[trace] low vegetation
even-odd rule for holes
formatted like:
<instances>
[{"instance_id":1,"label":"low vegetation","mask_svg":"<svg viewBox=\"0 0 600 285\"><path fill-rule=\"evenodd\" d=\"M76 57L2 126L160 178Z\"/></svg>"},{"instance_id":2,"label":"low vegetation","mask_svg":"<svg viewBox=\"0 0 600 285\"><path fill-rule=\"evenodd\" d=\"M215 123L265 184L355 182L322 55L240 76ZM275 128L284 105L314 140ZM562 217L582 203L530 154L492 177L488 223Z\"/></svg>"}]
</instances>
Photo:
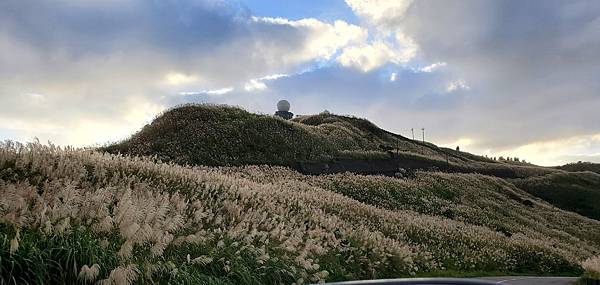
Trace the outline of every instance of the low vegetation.
<instances>
[{"instance_id":1,"label":"low vegetation","mask_svg":"<svg viewBox=\"0 0 600 285\"><path fill-rule=\"evenodd\" d=\"M558 209L522 191L501 179L475 174L453 174L430 172L417 172L403 179L349 174L306 176L284 167L263 166L233 167L192 167L159 162L155 159L116 155L88 150L66 149L34 143L25 145L6 142L0 148L0 283L12 284L33 283L87 283L122 284L145 283L228 284L304 284L314 282L427 275L442 272L474 272L485 271L548 274L583 273L582 261L600 253L600 222Z\"/></svg>"},{"instance_id":2,"label":"low vegetation","mask_svg":"<svg viewBox=\"0 0 600 285\"><path fill-rule=\"evenodd\" d=\"M470 276L484 272L503 274L580 274L597 279L600 248L600 220L600 209L592 202L600 200L600 174L540 167L515 160L495 160L412 140L388 132L363 119L326 113L301 117L288 121L270 116L252 114L237 108L209 105L185 105L167 111L129 139L98 149L62 149L53 145L0 143L0 284L47 283L118 284L149 283L208 284L303 284L330 281L418 276ZM334 166L364 165L376 171L379 162L392 166L392 177L337 173L316 176L299 173L307 164Z\"/></svg>"},{"instance_id":3,"label":"low vegetation","mask_svg":"<svg viewBox=\"0 0 600 285\"><path fill-rule=\"evenodd\" d=\"M600 164L596 163L586 162L580 162L582 161L575 163L571 163L561 166L555 168L559 169L572 172L582 172L589 171L594 172L600 174Z\"/></svg>"},{"instance_id":4,"label":"low vegetation","mask_svg":"<svg viewBox=\"0 0 600 285\"><path fill-rule=\"evenodd\" d=\"M517 179L512 181L515 185L531 194L541 198L550 203L565 210L572 211L594 219L600 220L600 174L592 172L560 172L556 173L522 179Z\"/></svg>"},{"instance_id":5,"label":"low vegetation","mask_svg":"<svg viewBox=\"0 0 600 285\"><path fill-rule=\"evenodd\" d=\"M592 257L584 261L582 264L583 269L585 270L584 277L585 278L593 280L600 280L600 255L598 256Z\"/></svg>"}]
</instances>

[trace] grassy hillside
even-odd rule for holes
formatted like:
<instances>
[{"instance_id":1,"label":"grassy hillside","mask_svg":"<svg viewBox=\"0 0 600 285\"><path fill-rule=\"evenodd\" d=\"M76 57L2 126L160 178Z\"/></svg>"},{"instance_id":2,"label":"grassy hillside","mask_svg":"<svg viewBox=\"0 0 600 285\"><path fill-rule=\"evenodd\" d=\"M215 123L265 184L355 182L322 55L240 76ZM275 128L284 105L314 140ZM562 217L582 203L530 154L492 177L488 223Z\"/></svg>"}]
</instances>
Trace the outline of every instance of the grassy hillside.
<instances>
[{"instance_id":1,"label":"grassy hillside","mask_svg":"<svg viewBox=\"0 0 600 285\"><path fill-rule=\"evenodd\" d=\"M592 172L564 172L562 173L556 173L543 176L531 177L524 179L517 179L512 181L515 185L531 194L541 198L550 203L563 209L575 212L588 217L600 220L600 174Z\"/></svg>"},{"instance_id":2,"label":"grassy hillside","mask_svg":"<svg viewBox=\"0 0 600 285\"><path fill-rule=\"evenodd\" d=\"M112 153L117 153L158 157L162 160L182 164L213 166L270 165L288 166L302 170L301 164L313 162L326 162L344 160L397 160L399 166L403 166L403 162L424 162L425 168L435 167L460 172L479 172L506 177L522 177L545 174L560 171L554 169L500 162L471 154L438 147L432 144L416 141L382 130L367 120L325 113L311 116L304 116L288 121L271 116L253 114L238 108L210 105L184 105L165 112L129 139L100 149Z\"/></svg>"},{"instance_id":3,"label":"grassy hillside","mask_svg":"<svg viewBox=\"0 0 600 285\"><path fill-rule=\"evenodd\" d=\"M336 147L333 143L325 139L323 135L297 124L272 117L253 114L237 108L207 105L186 105L166 112L159 116L155 120L129 139L118 144L106 147L106 151L114 153L119 152L129 154L157 156L161 159L183 164L206 165L222 165L267 164L289 165L296 161L309 161L327 159L335 151Z\"/></svg>"},{"instance_id":4,"label":"grassy hillside","mask_svg":"<svg viewBox=\"0 0 600 285\"><path fill-rule=\"evenodd\" d=\"M175 162L198 165L234 165L261 164L294 166L299 162L327 161L335 158L372 157L378 158L389 156L385 151L398 148L405 152L418 153L433 159L446 158L435 145L416 142L380 129L366 120L329 114L306 116L290 121L283 120L276 117L250 113L238 108L215 105L184 105L165 112L128 140L103 148L112 154L117 152L140 155L156 155L162 159ZM458 156L451 159L458 161L464 160Z\"/></svg>"},{"instance_id":5,"label":"grassy hillside","mask_svg":"<svg viewBox=\"0 0 600 285\"><path fill-rule=\"evenodd\" d=\"M346 174L319 176L305 176L283 167L187 167L155 162L145 158L132 158L85 150L62 149L37 144L21 145L2 143L0 150L0 283L62 283L106 281L121 284L145 282L200 284L300 284L322 281L412 276L456 272L490 271L510 273L579 274L582 269L579 262L600 253L600 222L557 209L500 179L474 174L453 174L418 172L414 177L404 179Z\"/></svg>"},{"instance_id":6,"label":"grassy hillside","mask_svg":"<svg viewBox=\"0 0 600 285\"><path fill-rule=\"evenodd\" d=\"M600 164L596 163L586 162L579 162L575 163L571 163L561 166L555 168L559 169L572 172L580 172L589 171L593 172L598 173L600 174Z\"/></svg>"}]
</instances>

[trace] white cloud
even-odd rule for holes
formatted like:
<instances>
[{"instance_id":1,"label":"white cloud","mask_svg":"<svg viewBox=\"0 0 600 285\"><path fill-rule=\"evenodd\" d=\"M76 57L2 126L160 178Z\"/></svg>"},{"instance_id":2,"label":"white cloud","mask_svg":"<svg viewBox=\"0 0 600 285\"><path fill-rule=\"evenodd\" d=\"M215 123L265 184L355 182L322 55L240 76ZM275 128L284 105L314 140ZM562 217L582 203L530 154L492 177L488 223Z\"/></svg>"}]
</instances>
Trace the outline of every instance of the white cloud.
<instances>
[{"instance_id":1,"label":"white cloud","mask_svg":"<svg viewBox=\"0 0 600 285\"><path fill-rule=\"evenodd\" d=\"M340 21L328 23L315 19L289 20L281 18L257 18L222 1L202 0L163 1L62 1L2 1L0 12L0 129L10 129L3 136L20 137L37 135L63 143L96 143L94 134L76 135L84 130L73 122L86 122L107 132L103 136L113 138L131 130L120 126L141 126L148 116L135 113L142 106L159 106L148 113L180 103L210 101L244 106L253 111L270 112L282 93L292 101L297 113L319 112L325 108L372 119L385 128L426 127L436 140L453 142L461 138L472 138L474 151L512 149L527 144L599 132L600 84L597 80L600 38L600 2L596 1L511 1L472 0L417 1L347 0L348 4L359 18L359 26ZM582 149L572 155L583 155L588 151ZM102 126L119 126L113 130ZM246 90L261 91L249 94Z\"/></svg>"},{"instance_id":2,"label":"white cloud","mask_svg":"<svg viewBox=\"0 0 600 285\"><path fill-rule=\"evenodd\" d=\"M232 87L226 87L224 88L214 89L210 90L192 91L186 91L178 92L178 95L185 96L205 95L214 96L219 96L224 95L230 93L236 89Z\"/></svg>"},{"instance_id":3,"label":"white cloud","mask_svg":"<svg viewBox=\"0 0 600 285\"><path fill-rule=\"evenodd\" d=\"M170 72L165 75L164 82L166 84L174 86L184 85L192 83L199 81L198 80L197 76L193 75L189 75L182 73L174 72Z\"/></svg>"},{"instance_id":4,"label":"white cloud","mask_svg":"<svg viewBox=\"0 0 600 285\"><path fill-rule=\"evenodd\" d=\"M265 82L266 81L270 81L275 80L286 77L290 77L289 76L288 74L270 74L272 75L267 75L256 79L252 79L244 84L244 90L248 91L248 92L264 90L268 88L268 87Z\"/></svg>"},{"instance_id":5,"label":"white cloud","mask_svg":"<svg viewBox=\"0 0 600 285\"><path fill-rule=\"evenodd\" d=\"M579 160L600 162L600 158L598 155L600 152L600 134L590 134L554 140L532 142L515 148L498 151L495 155L507 157L518 157L537 164L547 166L555 166Z\"/></svg>"},{"instance_id":6,"label":"white cloud","mask_svg":"<svg viewBox=\"0 0 600 285\"><path fill-rule=\"evenodd\" d=\"M289 75L287 74L270 74L272 75L267 75L260 78L260 80L275 80L280 78L289 77Z\"/></svg>"},{"instance_id":7,"label":"white cloud","mask_svg":"<svg viewBox=\"0 0 600 285\"><path fill-rule=\"evenodd\" d=\"M429 65L416 70L419 70L417 71L429 73L433 72L433 71L446 66L447 64L444 62L437 62L430 65Z\"/></svg>"},{"instance_id":8,"label":"white cloud","mask_svg":"<svg viewBox=\"0 0 600 285\"><path fill-rule=\"evenodd\" d=\"M451 92L453 92L457 90L469 90L470 88L464 80L458 80L450 82L447 86L446 91L450 93Z\"/></svg>"},{"instance_id":9,"label":"white cloud","mask_svg":"<svg viewBox=\"0 0 600 285\"><path fill-rule=\"evenodd\" d=\"M344 49L342 53L336 60L343 66L356 68L364 72L367 72L379 67L387 63L401 64L407 62L415 56L415 50L410 48L404 49L396 49L390 46L386 43L382 41L377 41L370 44L366 44L359 46L355 46Z\"/></svg>"},{"instance_id":10,"label":"white cloud","mask_svg":"<svg viewBox=\"0 0 600 285\"><path fill-rule=\"evenodd\" d=\"M244 85L244 89L249 92L257 90L262 90L267 89L267 85L263 82L259 80L256 79L252 79Z\"/></svg>"},{"instance_id":11,"label":"white cloud","mask_svg":"<svg viewBox=\"0 0 600 285\"><path fill-rule=\"evenodd\" d=\"M411 1L385 0L347 0L346 2L354 12L357 15L366 23L370 33L370 39L361 44L348 47L343 50L341 54L336 60L345 67L354 67L364 72L368 72L388 63L399 64L403 64L408 62L416 56L418 48L414 41L388 23L390 21L397 21L398 17L404 14Z\"/></svg>"},{"instance_id":12,"label":"white cloud","mask_svg":"<svg viewBox=\"0 0 600 285\"><path fill-rule=\"evenodd\" d=\"M206 94L211 95L223 95L231 92L235 89L232 87L227 87L219 89L211 90L206 91Z\"/></svg>"},{"instance_id":13,"label":"white cloud","mask_svg":"<svg viewBox=\"0 0 600 285\"><path fill-rule=\"evenodd\" d=\"M600 2L580 0L568 1L512 1L466 0L373 1L347 0L348 6L376 33L374 37L383 37L388 46L392 46L388 37L394 33L399 40L413 41L416 48L416 57L408 65L418 62L434 62L429 66L414 69L418 72L430 73L445 85L440 89L458 96L440 96L430 89L421 89L423 107L437 106L429 116L445 123L439 124L432 120L429 124L439 127L437 134L441 139L449 141L462 137L477 137L478 150L512 148L542 141L553 141L599 131L596 121L600 120L600 98L600 85L594 76L598 71L600 35ZM450 109L448 114L440 114L440 109Z\"/></svg>"},{"instance_id":14,"label":"white cloud","mask_svg":"<svg viewBox=\"0 0 600 285\"><path fill-rule=\"evenodd\" d=\"M412 1L408 0L346 0L347 5L360 17L365 20L370 24L380 28L390 28L390 24L397 22L400 17L405 14L406 11L409 7Z\"/></svg>"},{"instance_id":15,"label":"white cloud","mask_svg":"<svg viewBox=\"0 0 600 285\"><path fill-rule=\"evenodd\" d=\"M19 121L25 126L35 125L42 121L53 126L72 126L73 121L119 125L131 118L143 121L142 116L130 116L131 112L145 104L163 104L173 98L190 98L195 95L218 97L244 88L265 89L267 81L276 79L315 63L328 60L346 46L363 42L367 36L366 29L340 21L327 23L314 19L291 20L267 18L257 18L222 1L196 0L146 2L141 0L119 1L99 1L95 4L71 1L36 0L32 2L10 1L1 5L0 14L0 104L4 120L0 121L0 130L14 127L9 122ZM64 143L90 144L96 142L92 135L76 136L81 128L67 127L58 132L48 132L50 139ZM15 132L28 133L28 128L21 128ZM136 102L122 103L134 97ZM12 94L28 94L19 97Z\"/></svg>"},{"instance_id":16,"label":"white cloud","mask_svg":"<svg viewBox=\"0 0 600 285\"><path fill-rule=\"evenodd\" d=\"M303 44L301 53L289 53L287 61L303 61L315 59L328 59L340 49L346 46L357 43L364 42L368 35L367 30L355 25L352 25L338 19L332 24L325 23L313 18L304 19L293 21L284 18L252 17L253 21L260 23L266 23L284 26L290 26L307 32L307 36L306 40Z\"/></svg>"}]
</instances>

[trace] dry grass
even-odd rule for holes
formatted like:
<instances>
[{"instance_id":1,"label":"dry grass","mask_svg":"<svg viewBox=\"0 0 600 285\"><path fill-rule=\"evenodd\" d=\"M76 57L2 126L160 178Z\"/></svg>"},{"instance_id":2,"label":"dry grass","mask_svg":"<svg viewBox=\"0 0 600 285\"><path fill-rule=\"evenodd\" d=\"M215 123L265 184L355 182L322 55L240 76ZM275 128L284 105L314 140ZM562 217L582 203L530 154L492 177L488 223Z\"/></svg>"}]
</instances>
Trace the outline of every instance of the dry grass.
<instances>
[{"instance_id":1,"label":"dry grass","mask_svg":"<svg viewBox=\"0 0 600 285\"><path fill-rule=\"evenodd\" d=\"M105 154L87 150L65 149L37 144L21 145L7 142L0 145L0 274L4 283L35 282L42 278L48 282L104 282L120 284L139 282L241 284L286 284L341 280L410 276L443 270L559 273L581 271L580 261L600 249L599 223L536 201L533 209L514 201L516 197L532 199L527 194L498 179L470 174L419 173L412 179L369 177L348 174L317 177L304 176L282 167L255 167L229 168L187 167L157 162L150 159Z\"/></svg>"}]
</instances>

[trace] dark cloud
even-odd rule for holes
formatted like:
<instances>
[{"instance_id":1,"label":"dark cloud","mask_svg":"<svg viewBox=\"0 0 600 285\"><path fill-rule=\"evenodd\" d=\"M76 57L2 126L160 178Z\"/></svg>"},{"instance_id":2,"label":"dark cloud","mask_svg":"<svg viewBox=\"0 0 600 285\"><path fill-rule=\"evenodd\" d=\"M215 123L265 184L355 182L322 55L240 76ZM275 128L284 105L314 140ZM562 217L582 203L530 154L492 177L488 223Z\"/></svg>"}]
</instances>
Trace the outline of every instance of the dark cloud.
<instances>
[{"instance_id":1,"label":"dark cloud","mask_svg":"<svg viewBox=\"0 0 600 285\"><path fill-rule=\"evenodd\" d=\"M360 29L343 23L336 26L315 20L302 22L254 18L247 9L218 0L148 1L137 0L115 1L40 0L32 1L7 0L0 3L0 128L18 122L22 132L33 133L36 125L46 125L48 129L64 129L68 134L53 136L60 143L73 143L66 139L87 126L68 128L83 121L121 126L130 125L134 128L143 121L143 112L157 112L169 98L184 90L206 90L223 88L269 74L293 71L299 66L328 56L323 50L332 53L360 35ZM338 37L329 42L332 35Z\"/></svg>"},{"instance_id":2,"label":"dark cloud","mask_svg":"<svg viewBox=\"0 0 600 285\"><path fill-rule=\"evenodd\" d=\"M4 0L0 2L0 134L4 137L20 137L38 132L48 135L62 143L72 143L72 137L98 124L104 125L108 132L112 126L131 126L119 133L129 133L162 108L189 102L209 102L239 105L255 112L271 113L277 100L284 97L292 102L292 111L301 115L325 110L369 118L382 127L400 132L412 128L427 127L429 139L435 142L454 142L465 137L472 140L471 151L507 151L526 145L600 133L600 79L600 1L573 1L417 0L406 9L394 2L394 9L375 9L373 15L356 13L368 18L363 29L345 24L327 24L314 20L291 22L284 19L256 19L248 9L217 0L149 1ZM417 46L417 57L393 61L394 56L377 57L368 51L379 39L397 55ZM338 66L334 61L348 46L353 47L358 65ZM252 80L261 80L267 87L248 91L243 87ZM278 79L259 79L264 76L279 73L292 74ZM435 62L447 62L431 70L421 68ZM377 61L372 68L361 68L369 60ZM372 17L383 10L385 17ZM587 145L588 153L598 152ZM372 29L368 39L364 29ZM413 39L414 45L400 35ZM584 147L575 154L586 153ZM360 8L372 2L365 0ZM586 139L576 142L584 146ZM567 151L560 157L570 157Z\"/></svg>"},{"instance_id":3,"label":"dark cloud","mask_svg":"<svg viewBox=\"0 0 600 285\"><path fill-rule=\"evenodd\" d=\"M413 1L399 28L416 41L420 48L420 53L425 59L448 62L450 68L465 79L477 93L468 104L473 107L468 115L477 119L461 127L465 135L474 135L478 133L486 147L510 147L538 140L556 139L561 137L600 132L600 126L594 123L600 120L600 91L597 78L600 67L600 13L600 1L430 1Z\"/></svg>"}]
</instances>

